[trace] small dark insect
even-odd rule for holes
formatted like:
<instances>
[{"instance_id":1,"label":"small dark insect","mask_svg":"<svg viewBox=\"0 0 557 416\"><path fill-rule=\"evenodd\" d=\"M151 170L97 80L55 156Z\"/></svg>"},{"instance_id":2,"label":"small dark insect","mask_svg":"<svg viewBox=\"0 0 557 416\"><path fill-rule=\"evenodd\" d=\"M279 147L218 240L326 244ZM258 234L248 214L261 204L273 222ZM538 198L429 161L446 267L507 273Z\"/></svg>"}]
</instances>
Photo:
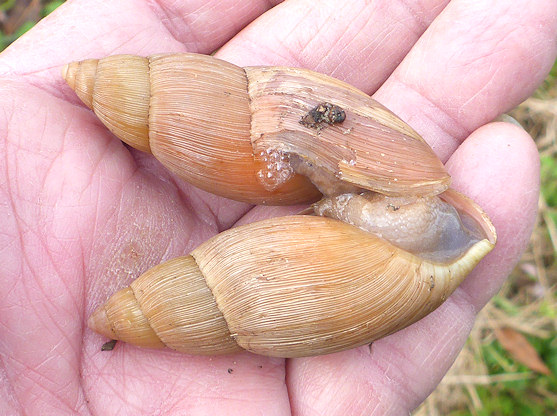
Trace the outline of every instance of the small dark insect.
<instances>
[{"instance_id":1,"label":"small dark insect","mask_svg":"<svg viewBox=\"0 0 557 416\"><path fill-rule=\"evenodd\" d=\"M346 117L345 111L339 106L326 102L324 102L316 106L300 119L300 124L310 128L314 128L318 129L322 128L322 123L326 123L330 125L337 123L342 123Z\"/></svg>"},{"instance_id":2,"label":"small dark insect","mask_svg":"<svg viewBox=\"0 0 557 416\"><path fill-rule=\"evenodd\" d=\"M114 348L117 342L117 340L112 340L103 344L101 348L101 351L112 351Z\"/></svg>"},{"instance_id":3,"label":"small dark insect","mask_svg":"<svg viewBox=\"0 0 557 416\"><path fill-rule=\"evenodd\" d=\"M234 373L233 372L233 369L232 368L228 368L227 372L230 374Z\"/></svg>"}]
</instances>

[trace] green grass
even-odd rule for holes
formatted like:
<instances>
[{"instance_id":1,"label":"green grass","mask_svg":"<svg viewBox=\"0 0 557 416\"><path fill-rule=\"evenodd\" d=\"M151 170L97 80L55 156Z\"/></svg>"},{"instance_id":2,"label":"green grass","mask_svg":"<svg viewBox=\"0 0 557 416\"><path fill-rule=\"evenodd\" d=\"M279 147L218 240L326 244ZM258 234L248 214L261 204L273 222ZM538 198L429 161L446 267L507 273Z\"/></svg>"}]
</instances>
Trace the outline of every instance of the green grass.
<instances>
[{"instance_id":1,"label":"green grass","mask_svg":"<svg viewBox=\"0 0 557 416\"><path fill-rule=\"evenodd\" d=\"M551 414L551 411L557 408L555 397L548 396L545 392L557 392L557 379L554 375L548 376L541 375L530 377L531 371L525 366L514 361L514 359L495 341L483 348L484 357L490 375L504 374L511 372L525 374L525 379L497 383L489 386L479 386L477 391L484 407L474 414L481 416L543 416ZM556 375L557 373L557 343L554 337L543 339L528 336L529 341L536 349L544 361ZM472 414L463 412L459 414Z\"/></svg>"},{"instance_id":2,"label":"green grass","mask_svg":"<svg viewBox=\"0 0 557 416\"><path fill-rule=\"evenodd\" d=\"M26 20L20 25L14 33L7 34L2 30L0 33L0 50L4 49L30 29L37 23L33 20ZM39 18L44 17L49 14L62 4L66 0L54 0L50 1L42 1L42 7ZM0 3L0 12L7 13L13 10L17 3L17 0L6 0L1 2Z\"/></svg>"}]
</instances>

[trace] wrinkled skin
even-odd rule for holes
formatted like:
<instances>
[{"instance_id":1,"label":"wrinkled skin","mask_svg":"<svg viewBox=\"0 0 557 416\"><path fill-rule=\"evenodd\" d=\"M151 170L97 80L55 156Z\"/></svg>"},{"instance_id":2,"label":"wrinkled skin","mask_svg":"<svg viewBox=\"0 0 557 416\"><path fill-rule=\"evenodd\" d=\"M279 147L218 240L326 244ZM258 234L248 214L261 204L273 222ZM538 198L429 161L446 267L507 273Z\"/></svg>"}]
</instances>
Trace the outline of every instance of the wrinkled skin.
<instances>
[{"instance_id":1,"label":"wrinkled skin","mask_svg":"<svg viewBox=\"0 0 557 416\"><path fill-rule=\"evenodd\" d=\"M0 55L0 274L0 414L51 414L324 415L405 415L423 401L441 379L464 344L479 309L495 294L525 247L534 222L538 193L538 156L532 140L520 127L491 121L526 98L545 77L556 55L557 2L546 0L471 2L461 0L397 1L352 1L349 6L333 1L294 0L276 5L279 1L248 0L118 1L75 0L66 4ZM288 212L288 208L255 208L203 193L169 174L150 156L126 148L108 132L62 81L59 68L68 61L119 53L147 55L160 52L211 52L219 48L218 56L239 65L277 65L302 66L340 78L368 92L419 131L447 165L456 188L476 200L488 212L498 230L499 244L442 307L415 325L371 345L327 356L288 360L264 358L247 353L221 357L196 357L118 344L113 352L100 352L104 340L86 328L85 322L92 309L143 271L164 260L187 253L209 237L234 225Z\"/></svg>"}]
</instances>

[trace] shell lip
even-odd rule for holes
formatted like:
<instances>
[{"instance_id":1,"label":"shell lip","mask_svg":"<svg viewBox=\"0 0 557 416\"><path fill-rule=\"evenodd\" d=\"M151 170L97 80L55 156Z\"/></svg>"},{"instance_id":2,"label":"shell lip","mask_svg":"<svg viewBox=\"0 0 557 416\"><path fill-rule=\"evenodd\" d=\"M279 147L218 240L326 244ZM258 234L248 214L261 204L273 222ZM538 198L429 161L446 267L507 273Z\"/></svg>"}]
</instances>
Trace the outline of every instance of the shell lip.
<instances>
[{"instance_id":1,"label":"shell lip","mask_svg":"<svg viewBox=\"0 0 557 416\"><path fill-rule=\"evenodd\" d=\"M472 264L466 275L484 257L495 248L497 240L496 230L488 216L479 205L470 198L463 194L451 188L439 195L440 199L454 207L458 213L461 221L461 226L471 238L469 246L463 249L460 255L454 256L449 254L446 260L441 260L435 257L441 253L437 253L432 258L422 254L421 256L433 264L449 266L450 267L459 264Z\"/></svg>"},{"instance_id":2,"label":"shell lip","mask_svg":"<svg viewBox=\"0 0 557 416\"><path fill-rule=\"evenodd\" d=\"M416 178L412 181L405 179L400 181L396 176L387 177L383 178L379 175L369 171L367 167L341 160L338 164L337 168L338 170L337 177L342 180L372 191L391 196L402 196L406 195L427 196L432 196L440 194L449 189L451 182L451 176L443 169L439 169L439 173L433 178L427 178L424 176Z\"/></svg>"},{"instance_id":3,"label":"shell lip","mask_svg":"<svg viewBox=\"0 0 557 416\"><path fill-rule=\"evenodd\" d=\"M473 220L479 226L484 238L492 245L495 246L497 239L497 233L495 227L486 213L479 205L470 198L459 192L449 187L446 191L439 195L440 198L454 207L460 212L465 214Z\"/></svg>"}]
</instances>

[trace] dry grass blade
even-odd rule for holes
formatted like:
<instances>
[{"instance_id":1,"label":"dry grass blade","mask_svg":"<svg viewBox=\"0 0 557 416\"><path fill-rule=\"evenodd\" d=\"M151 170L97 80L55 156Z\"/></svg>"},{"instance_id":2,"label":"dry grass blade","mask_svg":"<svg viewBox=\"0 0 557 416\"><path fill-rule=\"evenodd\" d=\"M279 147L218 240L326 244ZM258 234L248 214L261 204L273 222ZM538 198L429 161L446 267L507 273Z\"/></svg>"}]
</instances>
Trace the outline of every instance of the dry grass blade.
<instances>
[{"instance_id":1,"label":"dry grass blade","mask_svg":"<svg viewBox=\"0 0 557 416\"><path fill-rule=\"evenodd\" d=\"M518 361L532 370L542 374L550 375L551 371L550 370L541 359L535 348L531 345L525 337L520 333L511 328L500 328L495 330L495 335L502 346L506 350Z\"/></svg>"},{"instance_id":2,"label":"dry grass blade","mask_svg":"<svg viewBox=\"0 0 557 416\"><path fill-rule=\"evenodd\" d=\"M453 376L446 376L443 380L443 384L456 385L485 385L504 382L523 380L533 378L532 374L524 373L504 373L506 374L488 375L465 375L465 374Z\"/></svg>"},{"instance_id":3,"label":"dry grass blade","mask_svg":"<svg viewBox=\"0 0 557 416\"><path fill-rule=\"evenodd\" d=\"M20 0L15 2L14 3L13 8L4 13L3 19L0 23L1 30L8 35L15 33L22 24L27 21L39 21L41 10L43 6L40 0Z\"/></svg>"}]
</instances>

